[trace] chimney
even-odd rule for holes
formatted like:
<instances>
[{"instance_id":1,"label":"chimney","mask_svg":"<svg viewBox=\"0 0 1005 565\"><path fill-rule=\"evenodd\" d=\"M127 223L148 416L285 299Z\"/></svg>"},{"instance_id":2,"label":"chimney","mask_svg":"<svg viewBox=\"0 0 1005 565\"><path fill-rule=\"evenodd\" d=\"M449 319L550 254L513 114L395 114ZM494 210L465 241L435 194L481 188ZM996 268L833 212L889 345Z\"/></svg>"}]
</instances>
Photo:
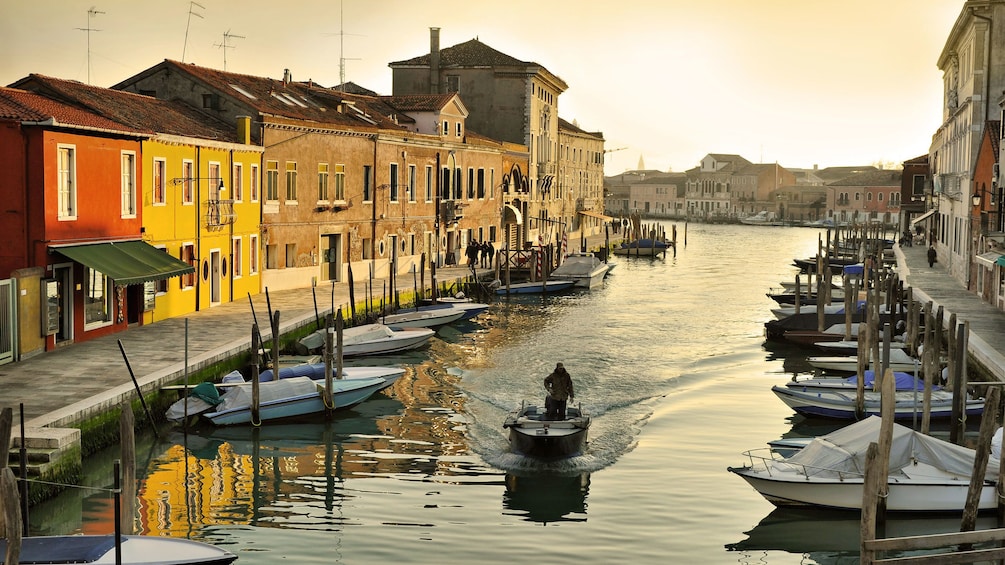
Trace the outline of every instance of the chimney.
<instances>
[{"instance_id":1,"label":"chimney","mask_svg":"<svg viewBox=\"0 0 1005 565\"><path fill-rule=\"evenodd\" d=\"M237 116L237 128L238 142L242 144L251 145L251 116Z\"/></svg>"},{"instance_id":2,"label":"chimney","mask_svg":"<svg viewBox=\"0 0 1005 565\"><path fill-rule=\"evenodd\" d=\"M440 53L439 36L440 28L436 27L430 27L430 94L440 94Z\"/></svg>"},{"instance_id":3,"label":"chimney","mask_svg":"<svg viewBox=\"0 0 1005 565\"><path fill-rule=\"evenodd\" d=\"M284 86L287 86L291 81L292 80L290 72L288 68L284 69L283 82Z\"/></svg>"}]
</instances>

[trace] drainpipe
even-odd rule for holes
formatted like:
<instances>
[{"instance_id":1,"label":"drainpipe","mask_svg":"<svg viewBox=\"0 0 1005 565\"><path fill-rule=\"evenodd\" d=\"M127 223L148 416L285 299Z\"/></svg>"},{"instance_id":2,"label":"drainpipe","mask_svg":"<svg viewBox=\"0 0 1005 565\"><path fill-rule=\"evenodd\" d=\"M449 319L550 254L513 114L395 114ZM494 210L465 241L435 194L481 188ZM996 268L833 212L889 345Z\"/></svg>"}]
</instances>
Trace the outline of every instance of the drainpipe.
<instances>
[{"instance_id":1,"label":"drainpipe","mask_svg":"<svg viewBox=\"0 0 1005 565\"><path fill-rule=\"evenodd\" d=\"M201 251L201 209L202 205L201 200L201 184L203 176L202 170L201 147L196 145L196 158L195 171L196 175L195 184L196 189L194 206L196 234L195 255L196 262L195 269L195 285L196 290L195 301L195 311L200 311L200 297L202 288L201 273L202 260Z\"/></svg>"}]
</instances>

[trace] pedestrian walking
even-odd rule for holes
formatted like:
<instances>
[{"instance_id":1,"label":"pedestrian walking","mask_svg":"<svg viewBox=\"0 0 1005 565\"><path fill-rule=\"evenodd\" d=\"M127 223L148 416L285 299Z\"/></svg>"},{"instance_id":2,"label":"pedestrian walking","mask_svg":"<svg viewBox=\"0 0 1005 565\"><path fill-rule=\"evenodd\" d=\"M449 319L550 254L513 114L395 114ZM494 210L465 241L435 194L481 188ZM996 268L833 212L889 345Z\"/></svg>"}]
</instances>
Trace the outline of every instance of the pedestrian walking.
<instances>
[{"instance_id":1,"label":"pedestrian walking","mask_svg":"<svg viewBox=\"0 0 1005 565\"><path fill-rule=\"evenodd\" d=\"M927 256L930 268L934 267L934 263L937 262L937 252L934 245L930 245L930 246L927 252Z\"/></svg>"},{"instance_id":2,"label":"pedestrian walking","mask_svg":"<svg viewBox=\"0 0 1005 565\"><path fill-rule=\"evenodd\" d=\"M488 261L488 268L493 268L493 261L495 253L495 246L490 242L485 243L487 247Z\"/></svg>"}]
</instances>

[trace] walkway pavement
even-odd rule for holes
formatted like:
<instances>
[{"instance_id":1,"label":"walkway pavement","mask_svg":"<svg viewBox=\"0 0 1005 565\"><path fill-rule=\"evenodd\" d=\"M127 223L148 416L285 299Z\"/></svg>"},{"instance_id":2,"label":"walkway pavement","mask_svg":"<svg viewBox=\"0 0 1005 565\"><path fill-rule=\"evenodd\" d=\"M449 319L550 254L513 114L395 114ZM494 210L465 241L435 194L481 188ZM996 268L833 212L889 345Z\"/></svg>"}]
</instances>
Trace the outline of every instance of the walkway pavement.
<instances>
[{"instance_id":1,"label":"walkway pavement","mask_svg":"<svg viewBox=\"0 0 1005 565\"><path fill-rule=\"evenodd\" d=\"M33 436L35 429L44 427L67 428L128 400L136 399L135 387L123 356L123 349L134 375L144 393L184 378L187 352L189 373L249 350L252 327L256 316L265 341L271 338L265 292L253 297L254 316L251 301L245 298L185 316L136 327L109 336L71 345L18 362L0 366L0 408L10 407L14 409L15 427L19 429L19 404L23 403L26 435ZM315 292L310 288L268 292L268 301L273 311L280 311L280 334L315 320ZM437 269L437 279L440 283L460 280L471 274L464 266ZM316 290L317 307L323 317L333 304L333 287L320 285ZM349 305L349 283L339 283L334 286L334 302L336 307ZM367 281L356 281L353 289L356 301L361 303L366 291ZM377 279L372 286L376 295L383 291L384 281Z\"/></svg>"},{"instance_id":2,"label":"walkway pavement","mask_svg":"<svg viewBox=\"0 0 1005 565\"><path fill-rule=\"evenodd\" d=\"M932 268L928 266L926 246L913 246L895 248L900 276L907 286L911 286L915 299L923 302L932 301L936 308L941 305L944 310L944 323L948 324L951 315L956 313L957 323L969 322L968 348L975 359L985 366L1000 380L1005 380L1005 313L980 299L975 292L968 291L964 286L950 276L938 261Z\"/></svg>"}]
</instances>

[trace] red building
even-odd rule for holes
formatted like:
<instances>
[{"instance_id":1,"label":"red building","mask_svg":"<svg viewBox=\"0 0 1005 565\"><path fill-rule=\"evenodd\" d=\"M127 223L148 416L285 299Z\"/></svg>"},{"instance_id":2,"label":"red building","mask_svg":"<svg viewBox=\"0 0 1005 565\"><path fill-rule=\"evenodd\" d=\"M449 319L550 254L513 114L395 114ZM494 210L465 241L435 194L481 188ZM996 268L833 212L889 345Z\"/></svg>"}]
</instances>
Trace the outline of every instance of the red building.
<instances>
[{"instance_id":1,"label":"red building","mask_svg":"<svg viewBox=\"0 0 1005 565\"><path fill-rule=\"evenodd\" d=\"M192 269L141 241L141 141L151 134L45 97L17 89L0 88L0 198L4 202L0 227L0 279L17 278L17 323L22 335L20 353L25 355L40 347L49 350L62 343L83 341L118 331L137 319L144 305L144 283L180 274ZM40 337L34 341L35 326Z\"/></svg>"}]
</instances>

